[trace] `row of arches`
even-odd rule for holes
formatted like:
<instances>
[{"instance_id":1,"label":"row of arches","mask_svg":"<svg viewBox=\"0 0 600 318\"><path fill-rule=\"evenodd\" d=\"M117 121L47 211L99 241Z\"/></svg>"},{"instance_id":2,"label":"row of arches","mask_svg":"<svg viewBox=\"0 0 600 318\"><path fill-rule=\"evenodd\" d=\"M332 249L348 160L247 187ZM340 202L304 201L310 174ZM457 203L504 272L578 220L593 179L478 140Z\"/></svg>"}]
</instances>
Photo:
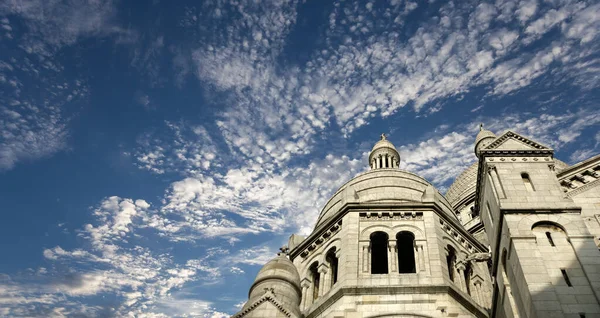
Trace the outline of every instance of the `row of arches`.
<instances>
[{"instance_id":1,"label":"row of arches","mask_svg":"<svg viewBox=\"0 0 600 318\"><path fill-rule=\"evenodd\" d=\"M416 273L415 250L414 242L415 238L413 233L406 231L402 231L396 234L396 238L395 245L397 253L397 269L398 273ZM389 235L384 232L378 231L370 235L371 272L371 274L388 274L389 272L388 252L389 248Z\"/></svg>"},{"instance_id":2,"label":"row of arches","mask_svg":"<svg viewBox=\"0 0 600 318\"><path fill-rule=\"evenodd\" d=\"M321 296L328 292L338 281L339 259L339 252L338 248L334 246L329 249L325 255L324 262L314 261L308 268L308 272L306 276L307 279L303 285L303 302L302 307L308 307Z\"/></svg>"}]
</instances>

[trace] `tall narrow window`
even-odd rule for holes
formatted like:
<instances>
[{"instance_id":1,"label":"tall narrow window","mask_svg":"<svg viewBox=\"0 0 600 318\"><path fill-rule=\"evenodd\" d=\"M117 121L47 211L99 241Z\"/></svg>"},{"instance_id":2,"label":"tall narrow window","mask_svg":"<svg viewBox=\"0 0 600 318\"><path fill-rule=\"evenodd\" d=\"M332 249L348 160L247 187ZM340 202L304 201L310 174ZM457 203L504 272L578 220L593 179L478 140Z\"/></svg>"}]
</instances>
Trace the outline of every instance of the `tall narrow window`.
<instances>
[{"instance_id":1,"label":"tall narrow window","mask_svg":"<svg viewBox=\"0 0 600 318\"><path fill-rule=\"evenodd\" d=\"M521 177L527 191L533 192L535 189L528 174L526 173L521 173Z\"/></svg>"},{"instance_id":2,"label":"tall narrow window","mask_svg":"<svg viewBox=\"0 0 600 318\"><path fill-rule=\"evenodd\" d=\"M312 297L314 301L318 298L319 292L320 279L320 275L318 271L318 263L316 262L311 265L310 270L312 280L313 284L313 292Z\"/></svg>"},{"instance_id":3,"label":"tall narrow window","mask_svg":"<svg viewBox=\"0 0 600 318\"><path fill-rule=\"evenodd\" d=\"M550 245L553 246L555 246L555 244L552 237L551 233L547 231L546 233L545 231L545 233Z\"/></svg>"},{"instance_id":4,"label":"tall narrow window","mask_svg":"<svg viewBox=\"0 0 600 318\"><path fill-rule=\"evenodd\" d=\"M371 274L388 274L388 235L383 232L376 232L371 235L370 239L371 257Z\"/></svg>"},{"instance_id":5,"label":"tall narrow window","mask_svg":"<svg viewBox=\"0 0 600 318\"><path fill-rule=\"evenodd\" d=\"M447 249L447 261L448 271L449 277L451 281L454 281L454 273L456 261L456 252L454 248L448 244Z\"/></svg>"},{"instance_id":6,"label":"tall narrow window","mask_svg":"<svg viewBox=\"0 0 600 318\"><path fill-rule=\"evenodd\" d=\"M507 253L506 249L503 249L501 259L501 263L502 263L504 278L506 282L507 280Z\"/></svg>"},{"instance_id":7,"label":"tall narrow window","mask_svg":"<svg viewBox=\"0 0 600 318\"><path fill-rule=\"evenodd\" d=\"M327 263L328 261L329 269L331 285L332 286L337 282L338 270L338 259L335 254L337 248L333 247L327 254L326 259Z\"/></svg>"},{"instance_id":8,"label":"tall narrow window","mask_svg":"<svg viewBox=\"0 0 600 318\"><path fill-rule=\"evenodd\" d=\"M467 292L470 296L471 294L470 288L472 271L471 264L468 262L467 262L465 267L464 274L466 289Z\"/></svg>"},{"instance_id":9,"label":"tall narrow window","mask_svg":"<svg viewBox=\"0 0 600 318\"><path fill-rule=\"evenodd\" d=\"M397 242L398 256L398 265L399 273L416 273L415 261L414 236L411 232L401 232L396 235Z\"/></svg>"},{"instance_id":10,"label":"tall narrow window","mask_svg":"<svg viewBox=\"0 0 600 318\"><path fill-rule=\"evenodd\" d=\"M572 287L572 285L565 269L560 269L563 277L567 285L567 286Z\"/></svg>"}]
</instances>

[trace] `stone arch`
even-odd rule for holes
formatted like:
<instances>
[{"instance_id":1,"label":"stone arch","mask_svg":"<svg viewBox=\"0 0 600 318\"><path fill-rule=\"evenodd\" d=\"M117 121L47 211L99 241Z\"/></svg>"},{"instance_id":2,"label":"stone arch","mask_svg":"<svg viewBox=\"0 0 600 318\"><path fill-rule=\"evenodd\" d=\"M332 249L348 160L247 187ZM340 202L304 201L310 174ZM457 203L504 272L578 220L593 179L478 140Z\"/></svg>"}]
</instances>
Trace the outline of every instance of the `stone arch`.
<instances>
[{"instance_id":1,"label":"stone arch","mask_svg":"<svg viewBox=\"0 0 600 318\"><path fill-rule=\"evenodd\" d=\"M389 235L388 236L388 237L392 237L395 235L393 230L390 226L382 225L372 225L367 227L361 232L360 237L361 240L366 240L370 239L371 234L375 232L383 232Z\"/></svg>"},{"instance_id":2,"label":"stone arch","mask_svg":"<svg viewBox=\"0 0 600 318\"><path fill-rule=\"evenodd\" d=\"M456 241L451 238L447 236L443 236L442 239L444 242L444 250L449 244L451 246L458 252L462 251L463 247L462 246L457 244Z\"/></svg>"},{"instance_id":3,"label":"stone arch","mask_svg":"<svg viewBox=\"0 0 600 318\"><path fill-rule=\"evenodd\" d=\"M543 215L531 215L524 218L520 221L517 227L518 229L519 235L532 235L531 231L534 225L535 224L541 222L549 222L558 224L561 229L568 235L575 235L588 234L581 231L585 231L588 229L581 229L569 219L559 215L545 214Z\"/></svg>"},{"instance_id":4,"label":"stone arch","mask_svg":"<svg viewBox=\"0 0 600 318\"><path fill-rule=\"evenodd\" d=\"M415 239L416 240L420 240L425 239L424 235L423 230L416 226L407 224L400 224L402 225L397 225L392 228L393 232L396 233L404 231L409 232L410 232L414 235Z\"/></svg>"},{"instance_id":5,"label":"stone arch","mask_svg":"<svg viewBox=\"0 0 600 318\"><path fill-rule=\"evenodd\" d=\"M335 247L339 252L341 249L341 240L340 238L336 238L332 240L325 245L324 246L322 250L319 254L321 257L321 261L324 261L327 252L333 247Z\"/></svg>"}]
</instances>

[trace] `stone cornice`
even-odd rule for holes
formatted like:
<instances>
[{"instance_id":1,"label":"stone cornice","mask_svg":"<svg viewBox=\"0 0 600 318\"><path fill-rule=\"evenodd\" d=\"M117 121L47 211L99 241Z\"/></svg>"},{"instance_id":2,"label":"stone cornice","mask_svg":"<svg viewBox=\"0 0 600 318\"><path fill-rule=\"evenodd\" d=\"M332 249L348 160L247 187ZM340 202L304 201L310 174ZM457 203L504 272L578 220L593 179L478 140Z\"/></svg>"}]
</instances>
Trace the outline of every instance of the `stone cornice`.
<instances>
[{"instance_id":1,"label":"stone cornice","mask_svg":"<svg viewBox=\"0 0 600 318\"><path fill-rule=\"evenodd\" d=\"M487 248L476 239L459 223L459 221L450 217L439 204L430 202L425 203L419 202L404 202L400 203L347 203L337 212L336 217L332 218L313 232L303 241L290 251L289 256L292 261L311 245L319 239L324 231L342 220L343 216L350 212L392 212L411 211L407 213L428 211L432 210L446 222L450 224L468 240L475 247L483 251L487 251Z\"/></svg>"},{"instance_id":2,"label":"stone cornice","mask_svg":"<svg viewBox=\"0 0 600 318\"><path fill-rule=\"evenodd\" d=\"M590 158L575 164L564 169L557 174L557 176L559 179L579 173L586 170L595 165L596 162L600 163L600 154L599 154Z\"/></svg>"},{"instance_id":3,"label":"stone cornice","mask_svg":"<svg viewBox=\"0 0 600 318\"><path fill-rule=\"evenodd\" d=\"M471 299L467 297L462 291L458 291L455 286L449 285L431 285L427 286L422 285L420 286L371 286L367 287L359 286L345 286L335 290L334 293L325 298L321 299L311 306L304 315L305 318L311 318L316 317L344 296L373 295L415 294L448 294L474 315L479 318L488 318L489 316L486 310L479 306ZM411 303L422 302L431 302L427 299L419 301L411 301Z\"/></svg>"},{"instance_id":4,"label":"stone cornice","mask_svg":"<svg viewBox=\"0 0 600 318\"><path fill-rule=\"evenodd\" d=\"M530 139L520 135L512 131L508 130L498 137L491 143L480 151L487 151L494 150L505 141L509 139L513 139L517 140L534 148L532 151L549 151L553 152L552 149Z\"/></svg>"}]
</instances>

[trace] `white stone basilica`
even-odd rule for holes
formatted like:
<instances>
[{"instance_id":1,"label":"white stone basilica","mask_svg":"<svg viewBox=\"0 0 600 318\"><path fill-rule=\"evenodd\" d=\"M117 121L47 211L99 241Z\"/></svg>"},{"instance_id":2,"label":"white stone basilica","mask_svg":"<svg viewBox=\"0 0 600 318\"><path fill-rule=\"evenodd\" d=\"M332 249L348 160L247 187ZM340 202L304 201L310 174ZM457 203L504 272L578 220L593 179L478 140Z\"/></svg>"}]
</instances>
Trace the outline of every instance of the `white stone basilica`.
<instances>
[{"instance_id":1,"label":"white stone basilica","mask_svg":"<svg viewBox=\"0 0 600 318\"><path fill-rule=\"evenodd\" d=\"M312 233L306 237L292 235L286 249L262 268L250 288L248 301L234 317L350 317L354 318L393 317L564 317L583 318L600 317L600 155L570 166L554 158L554 150L509 130L498 136L482 128L477 136L474 148L478 161L459 176L445 195L440 194L428 181L413 173L399 169L400 156L393 144L384 137L374 145L369 157L370 170L358 175L340 187L322 210Z\"/></svg>"}]
</instances>

